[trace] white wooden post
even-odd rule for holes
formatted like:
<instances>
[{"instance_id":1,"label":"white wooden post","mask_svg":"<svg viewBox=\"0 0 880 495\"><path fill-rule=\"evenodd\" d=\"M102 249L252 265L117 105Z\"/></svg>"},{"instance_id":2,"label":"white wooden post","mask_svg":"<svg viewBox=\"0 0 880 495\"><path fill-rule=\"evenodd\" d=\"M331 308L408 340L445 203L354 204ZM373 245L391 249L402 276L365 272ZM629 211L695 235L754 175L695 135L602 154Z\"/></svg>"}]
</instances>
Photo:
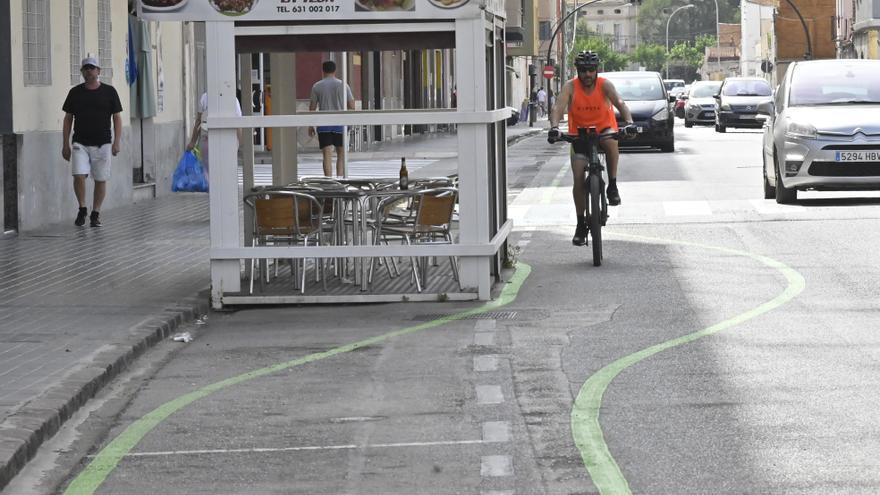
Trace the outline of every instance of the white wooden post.
<instances>
[{"instance_id":1,"label":"white wooden post","mask_svg":"<svg viewBox=\"0 0 880 495\"><path fill-rule=\"evenodd\" d=\"M487 190L489 182L487 163L489 145L486 124L458 124L458 146L459 200L461 214L459 221L460 243L489 243L489 195ZM486 85L487 71L485 56L487 31L485 22L482 18L456 21L456 80L458 89L457 102L459 111L487 111ZM480 300L489 300L491 291L490 258L469 258L461 259L460 279L462 288L466 291L476 289Z\"/></svg>"},{"instance_id":2,"label":"white wooden post","mask_svg":"<svg viewBox=\"0 0 880 495\"><path fill-rule=\"evenodd\" d=\"M236 130L211 127L209 122L210 206L210 235L212 248L240 247L237 172L237 147ZM232 22L206 22L207 61L208 117L235 117L236 79L235 71L234 26ZM222 294L240 291L240 260L219 260L211 259L211 292L212 306L218 309L222 307Z\"/></svg>"}]
</instances>

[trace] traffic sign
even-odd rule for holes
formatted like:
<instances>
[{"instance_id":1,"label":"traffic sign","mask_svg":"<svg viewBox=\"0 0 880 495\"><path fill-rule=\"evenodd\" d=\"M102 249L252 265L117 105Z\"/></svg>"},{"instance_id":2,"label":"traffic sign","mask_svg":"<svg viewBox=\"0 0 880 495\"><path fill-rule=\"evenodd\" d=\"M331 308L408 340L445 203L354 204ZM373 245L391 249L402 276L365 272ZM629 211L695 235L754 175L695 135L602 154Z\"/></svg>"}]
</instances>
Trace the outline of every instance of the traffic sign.
<instances>
[{"instance_id":1,"label":"traffic sign","mask_svg":"<svg viewBox=\"0 0 880 495\"><path fill-rule=\"evenodd\" d=\"M554 66L550 65L546 65L543 70L543 76L548 79L549 79L553 78L555 74L555 70Z\"/></svg>"}]
</instances>

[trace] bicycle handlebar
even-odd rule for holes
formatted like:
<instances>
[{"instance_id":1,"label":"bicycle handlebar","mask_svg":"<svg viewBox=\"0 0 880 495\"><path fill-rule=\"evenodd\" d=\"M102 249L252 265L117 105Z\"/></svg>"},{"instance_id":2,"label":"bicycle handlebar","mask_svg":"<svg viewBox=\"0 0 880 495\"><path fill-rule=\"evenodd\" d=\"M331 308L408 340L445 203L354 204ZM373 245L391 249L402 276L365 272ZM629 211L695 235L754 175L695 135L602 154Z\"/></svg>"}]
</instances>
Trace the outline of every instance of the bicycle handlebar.
<instances>
[{"instance_id":1,"label":"bicycle handlebar","mask_svg":"<svg viewBox=\"0 0 880 495\"><path fill-rule=\"evenodd\" d=\"M615 132L605 133L597 133L595 128L585 129L587 128L579 128L579 135L575 136L561 133L555 138L548 136L548 141L552 143L563 141L571 143L574 143L579 140L587 138L592 135L598 135L598 140L609 139L633 138L638 132L636 126L632 125L628 125L619 129Z\"/></svg>"}]
</instances>

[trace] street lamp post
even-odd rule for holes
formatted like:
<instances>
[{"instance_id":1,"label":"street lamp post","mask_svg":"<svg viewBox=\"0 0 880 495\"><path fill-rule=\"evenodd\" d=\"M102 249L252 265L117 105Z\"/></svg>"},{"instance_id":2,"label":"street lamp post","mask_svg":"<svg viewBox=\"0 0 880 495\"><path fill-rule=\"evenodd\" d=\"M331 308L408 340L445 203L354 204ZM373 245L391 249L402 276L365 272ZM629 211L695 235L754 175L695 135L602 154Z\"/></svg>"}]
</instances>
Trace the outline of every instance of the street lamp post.
<instances>
[{"instance_id":1,"label":"street lamp post","mask_svg":"<svg viewBox=\"0 0 880 495\"><path fill-rule=\"evenodd\" d=\"M715 5L716 21L716 61L717 67L719 71L721 70L720 57L720 27L719 8L717 0L713 0Z\"/></svg>"},{"instance_id":2,"label":"street lamp post","mask_svg":"<svg viewBox=\"0 0 880 495\"><path fill-rule=\"evenodd\" d=\"M692 4L687 4L676 9L671 13L667 21L666 28L666 59L665 68L666 78L669 79L669 28L670 22L672 18L678 11L691 8L695 6Z\"/></svg>"}]
</instances>

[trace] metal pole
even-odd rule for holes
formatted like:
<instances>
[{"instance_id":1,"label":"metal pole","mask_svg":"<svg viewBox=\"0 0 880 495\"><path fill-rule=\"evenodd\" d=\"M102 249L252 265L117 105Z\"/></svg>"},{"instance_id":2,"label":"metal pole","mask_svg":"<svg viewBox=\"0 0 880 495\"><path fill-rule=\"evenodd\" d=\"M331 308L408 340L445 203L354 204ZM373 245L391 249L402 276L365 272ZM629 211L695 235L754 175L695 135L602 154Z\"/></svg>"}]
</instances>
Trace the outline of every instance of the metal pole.
<instances>
[{"instance_id":1,"label":"metal pole","mask_svg":"<svg viewBox=\"0 0 880 495\"><path fill-rule=\"evenodd\" d=\"M804 30L807 44L806 51L804 55L804 59L808 60L812 59L812 54L811 39L809 31L804 19L799 10L790 0L786 0L787 2L792 8L798 17L801 23Z\"/></svg>"},{"instance_id":2,"label":"metal pole","mask_svg":"<svg viewBox=\"0 0 880 495\"><path fill-rule=\"evenodd\" d=\"M676 9L671 13L667 21L666 26L666 54L665 67L666 79L669 79L669 30L670 22L673 16L679 11L684 9L693 8L693 4L687 4Z\"/></svg>"},{"instance_id":3,"label":"metal pole","mask_svg":"<svg viewBox=\"0 0 880 495\"><path fill-rule=\"evenodd\" d=\"M716 61L718 68L719 72L721 71L720 56L720 27L719 12L719 8L717 0L714 0L715 5L716 9Z\"/></svg>"}]
</instances>

